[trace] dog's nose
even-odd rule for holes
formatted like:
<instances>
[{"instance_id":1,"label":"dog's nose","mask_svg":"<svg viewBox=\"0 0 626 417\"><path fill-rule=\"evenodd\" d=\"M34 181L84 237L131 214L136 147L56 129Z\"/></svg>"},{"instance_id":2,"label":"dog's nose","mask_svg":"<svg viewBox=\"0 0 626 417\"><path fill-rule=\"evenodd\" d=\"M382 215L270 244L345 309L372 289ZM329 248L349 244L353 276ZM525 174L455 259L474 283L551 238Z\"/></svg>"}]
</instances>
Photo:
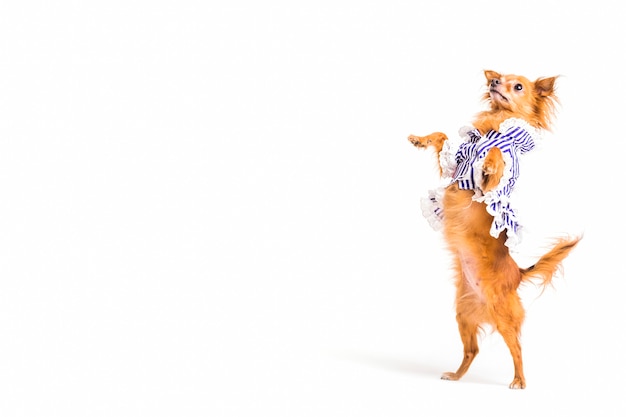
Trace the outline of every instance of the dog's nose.
<instances>
[{"instance_id":1,"label":"dog's nose","mask_svg":"<svg viewBox=\"0 0 626 417\"><path fill-rule=\"evenodd\" d=\"M491 87L495 87L500 84L500 80L498 79L492 79L491 82Z\"/></svg>"}]
</instances>

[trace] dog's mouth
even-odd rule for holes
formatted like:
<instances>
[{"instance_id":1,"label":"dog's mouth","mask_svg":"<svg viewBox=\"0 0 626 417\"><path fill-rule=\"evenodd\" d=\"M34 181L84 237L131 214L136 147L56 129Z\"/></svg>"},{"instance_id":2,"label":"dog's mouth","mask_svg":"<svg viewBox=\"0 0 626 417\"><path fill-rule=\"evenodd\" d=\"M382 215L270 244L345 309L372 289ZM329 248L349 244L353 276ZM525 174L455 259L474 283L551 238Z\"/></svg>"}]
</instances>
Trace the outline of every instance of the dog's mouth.
<instances>
[{"instance_id":1,"label":"dog's mouth","mask_svg":"<svg viewBox=\"0 0 626 417\"><path fill-rule=\"evenodd\" d=\"M490 88L490 92L492 96L493 99L495 94L496 95L500 97L503 101L507 102L509 101L507 97L506 97L494 88Z\"/></svg>"}]
</instances>

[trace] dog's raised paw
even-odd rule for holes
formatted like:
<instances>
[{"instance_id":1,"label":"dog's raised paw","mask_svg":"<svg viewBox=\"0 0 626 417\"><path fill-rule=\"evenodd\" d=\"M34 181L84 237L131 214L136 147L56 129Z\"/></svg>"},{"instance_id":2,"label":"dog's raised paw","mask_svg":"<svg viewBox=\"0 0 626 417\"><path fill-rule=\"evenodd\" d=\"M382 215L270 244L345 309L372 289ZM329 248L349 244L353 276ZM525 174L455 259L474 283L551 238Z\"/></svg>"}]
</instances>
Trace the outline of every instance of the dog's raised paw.
<instances>
[{"instance_id":1,"label":"dog's raised paw","mask_svg":"<svg viewBox=\"0 0 626 417\"><path fill-rule=\"evenodd\" d=\"M409 135L408 139L414 146L422 148L427 147L430 143L430 141L423 137L421 137L413 135Z\"/></svg>"},{"instance_id":2,"label":"dog's raised paw","mask_svg":"<svg viewBox=\"0 0 626 417\"><path fill-rule=\"evenodd\" d=\"M505 164L501 149L494 147L490 149L485 157L482 169L483 171L483 182L482 187L483 191L488 191L496 187L500 181L504 172Z\"/></svg>"},{"instance_id":3,"label":"dog's raised paw","mask_svg":"<svg viewBox=\"0 0 626 417\"><path fill-rule=\"evenodd\" d=\"M483 166L483 170L486 175L502 174L505 164L503 159L502 152L499 148L493 146L488 152L485 158Z\"/></svg>"},{"instance_id":4,"label":"dog's raised paw","mask_svg":"<svg viewBox=\"0 0 626 417\"><path fill-rule=\"evenodd\" d=\"M443 144L447 139L447 136L443 133L439 132L435 132L426 136L421 136L409 135L408 140L415 146L419 148L426 148L430 147L434 148L438 152L442 150Z\"/></svg>"}]
</instances>

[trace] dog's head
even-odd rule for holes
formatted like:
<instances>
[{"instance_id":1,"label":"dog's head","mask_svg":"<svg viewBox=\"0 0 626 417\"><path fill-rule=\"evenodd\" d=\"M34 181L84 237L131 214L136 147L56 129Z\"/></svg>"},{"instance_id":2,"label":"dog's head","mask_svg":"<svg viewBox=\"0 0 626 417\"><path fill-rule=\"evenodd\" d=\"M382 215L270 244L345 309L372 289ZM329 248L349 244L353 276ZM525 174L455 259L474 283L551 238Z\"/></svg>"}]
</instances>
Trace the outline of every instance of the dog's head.
<instances>
[{"instance_id":1,"label":"dog's head","mask_svg":"<svg viewBox=\"0 0 626 417\"><path fill-rule=\"evenodd\" d=\"M493 112L503 111L510 114L510 117L520 117L538 128L549 129L554 112L558 100L555 94L555 84L557 77L540 78L533 82L522 76L516 75L503 75L487 69L484 73L487 80L488 90L485 94L485 99L490 105Z\"/></svg>"}]
</instances>

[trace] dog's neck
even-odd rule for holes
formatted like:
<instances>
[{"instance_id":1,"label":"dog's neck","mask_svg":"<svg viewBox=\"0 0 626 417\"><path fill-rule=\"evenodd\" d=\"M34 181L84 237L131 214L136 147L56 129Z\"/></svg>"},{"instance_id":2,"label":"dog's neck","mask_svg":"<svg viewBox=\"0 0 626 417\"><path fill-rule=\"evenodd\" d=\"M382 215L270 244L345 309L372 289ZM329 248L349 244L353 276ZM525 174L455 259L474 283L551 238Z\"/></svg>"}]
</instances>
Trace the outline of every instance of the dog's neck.
<instances>
[{"instance_id":1,"label":"dog's neck","mask_svg":"<svg viewBox=\"0 0 626 417\"><path fill-rule=\"evenodd\" d=\"M532 126L538 128L535 124L530 122L529 118L504 109L500 109L494 110L490 110L479 113L474 119L473 126L479 130L482 135L487 134L490 130L498 131L500 126L506 119L517 118L524 120Z\"/></svg>"}]
</instances>

